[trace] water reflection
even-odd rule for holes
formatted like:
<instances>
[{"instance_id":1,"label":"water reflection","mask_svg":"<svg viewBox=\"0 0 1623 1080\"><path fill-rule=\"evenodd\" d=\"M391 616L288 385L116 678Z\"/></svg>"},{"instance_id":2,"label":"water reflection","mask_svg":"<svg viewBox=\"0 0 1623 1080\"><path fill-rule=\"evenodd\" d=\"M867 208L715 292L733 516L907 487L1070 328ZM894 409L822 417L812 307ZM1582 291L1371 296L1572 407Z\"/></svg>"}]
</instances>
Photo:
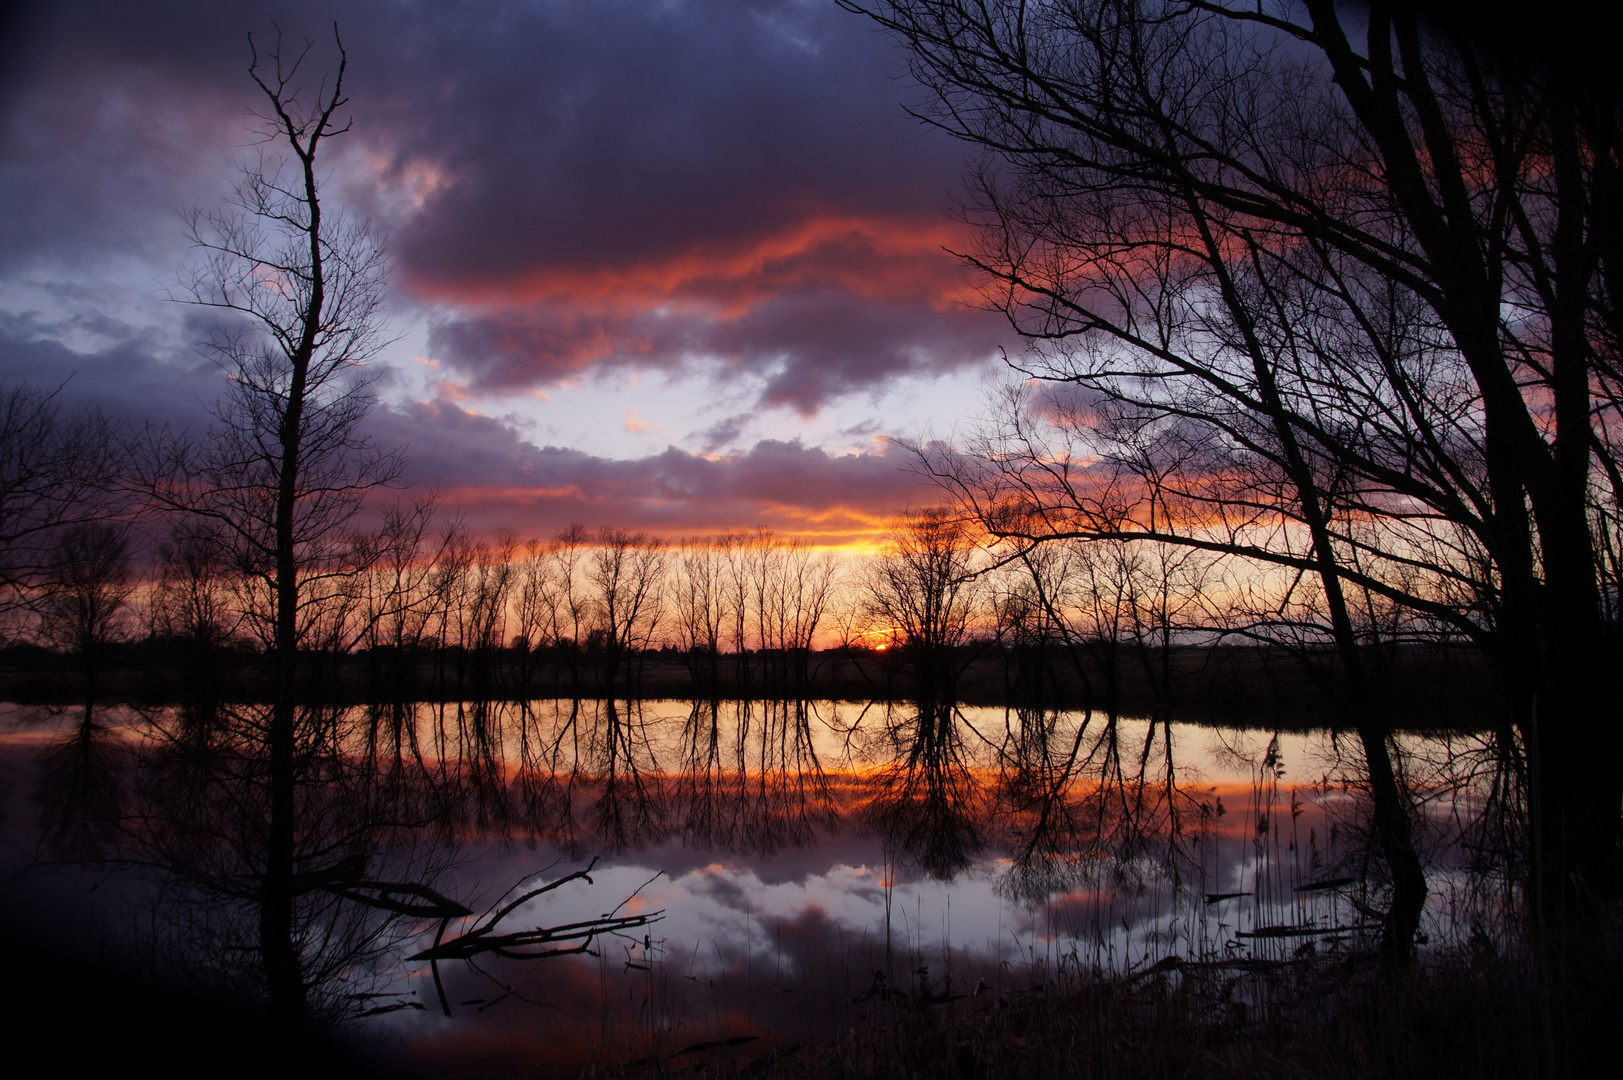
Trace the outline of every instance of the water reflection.
<instances>
[{"instance_id":1,"label":"water reflection","mask_svg":"<svg viewBox=\"0 0 1623 1080\"><path fill-rule=\"evenodd\" d=\"M443 1040L502 1016L533 1045L538 1018L511 1010L536 1000L646 1041L657 1031L723 1039L811 1015L831 1025L885 974L887 992L947 993L946 986L1002 985L1035 963L1138 966L1172 955L1202 962L1284 959L1308 950L1355 950L1377 940L1386 890L1366 838L1368 813L1356 754L1333 735L1228 732L1082 711L975 709L939 702L529 700L380 705L303 711L294 874L298 899L292 938L313 1010L328 1016L369 1014L404 1037ZM175 962L251 989L264 937L256 906L268 859L259 707L204 702L67 724L31 766L40 809L39 849L147 866ZM1410 740L1411 786L1429 797L1435 934L1466 909L1484 877L1449 841L1505 800L1490 755L1440 740ZM503 933L664 914L657 929L619 922L570 939L591 954L539 963L521 954L435 952L435 941L469 941L473 912L503 912ZM515 897L596 860L591 876L504 910L497 897L522 881Z\"/></svg>"},{"instance_id":2,"label":"water reflection","mask_svg":"<svg viewBox=\"0 0 1623 1080\"><path fill-rule=\"evenodd\" d=\"M819 758L813 734L814 706L804 701L720 702L694 702L682 728L679 765L671 791L683 844L706 849L767 857L784 848L811 845L820 833L835 833L842 819L837 798Z\"/></svg>"},{"instance_id":3,"label":"water reflection","mask_svg":"<svg viewBox=\"0 0 1623 1080\"><path fill-rule=\"evenodd\" d=\"M868 827L886 838L889 848L900 855L904 864L916 866L935 879L951 880L968 868L985 845L987 797L985 778L972 769L964 735L968 726L955 704L928 699L903 706L885 703L882 728L893 755L873 773L873 791L864 808L863 818Z\"/></svg>"},{"instance_id":4,"label":"water reflection","mask_svg":"<svg viewBox=\"0 0 1623 1080\"><path fill-rule=\"evenodd\" d=\"M1190 868L1190 857L1210 829L1216 809L1215 796L1205 801L1181 788L1171 725L1154 719L1128 724L1116 715L1037 713L1023 715L1009 738L1001 794L1013 826L1003 837L1012 857L1005 884L1010 895L1029 903L1090 881L1101 867L1109 867L1119 877L1152 870L1170 875L1175 888Z\"/></svg>"},{"instance_id":5,"label":"water reflection","mask_svg":"<svg viewBox=\"0 0 1623 1080\"><path fill-rule=\"evenodd\" d=\"M126 794L124 758L128 748L119 737L115 726L102 717L94 702L85 703L76 721L40 755L38 797L41 847L53 857L69 859L96 859L110 852L117 843Z\"/></svg>"},{"instance_id":6,"label":"water reflection","mask_svg":"<svg viewBox=\"0 0 1623 1080\"><path fill-rule=\"evenodd\" d=\"M477 804L465 797L482 785L456 786L445 781L462 770L437 767L417 739L415 717L390 717L387 710L300 708L290 799L296 826L281 844L272 823L276 786L268 782L270 706L220 705L150 711L126 728L131 796L115 857L133 867L151 885L159 962L212 990L259 997L273 955L290 969L306 1014L331 1020L352 1014L418 928L417 912L379 898L378 890L397 883L428 890L440 882L455 859L455 817Z\"/></svg>"}]
</instances>

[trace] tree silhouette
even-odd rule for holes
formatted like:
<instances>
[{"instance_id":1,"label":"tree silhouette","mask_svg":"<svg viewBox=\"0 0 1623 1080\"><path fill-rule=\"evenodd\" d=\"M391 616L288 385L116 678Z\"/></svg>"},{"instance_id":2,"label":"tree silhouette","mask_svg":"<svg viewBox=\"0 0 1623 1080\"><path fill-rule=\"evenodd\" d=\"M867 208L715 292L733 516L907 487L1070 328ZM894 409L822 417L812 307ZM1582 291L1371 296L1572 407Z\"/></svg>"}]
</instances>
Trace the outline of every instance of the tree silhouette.
<instances>
[{"instance_id":1,"label":"tree silhouette","mask_svg":"<svg viewBox=\"0 0 1623 1080\"><path fill-rule=\"evenodd\" d=\"M50 392L25 383L0 387L0 618L27 609L61 568L62 530L113 518L121 508L118 490L123 474L120 443L114 425L94 410L64 411L59 389Z\"/></svg>"},{"instance_id":2,"label":"tree silhouette","mask_svg":"<svg viewBox=\"0 0 1623 1080\"><path fill-rule=\"evenodd\" d=\"M1308 574L1319 582L1322 633L1339 656L1350 713L1368 713L1362 658L1368 644L1350 612L1365 596L1401 606L1415 621L1477 643L1498 669L1532 779L1533 895L1555 925L1614 890L1622 780L1611 766L1623 735L1608 672L1617 666L1619 318L1616 266L1623 265L1623 136L1616 79L1601 69L1519 53L1504 35L1473 35L1462 22L1387 1L1354 10L1323 0L1294 4L1097 0L1040 5L920 0L869 6L844 0L898 36L928 97L918 115L988 152L965 214L983 229L968 259L988 275L988 297L1034 345L1020 370L1077 389L1088 405L1057 446L1044 444L1042 416L1006 415L974 484L988 521L1031 543L1066 537L1163 541L1245 558L1290 582ZM1419 905L1400 794L1385 783L1383 730L1364 725L1380 832L1395 879L1394 939Z\"/></svg>"},{"instance_id":3,"label":"tree silhouette","mask_svg":"<svg viewBox=\"0 0 1623 1080\"><path fill-rule=\"evenodd\" d=\"M266 649L274 691L269 714L243 730L264 760L261 793L249 801L266 816L257 888L259 950L267 995L275 1012L289 1020L304 1014L306 985L298 942L298 900L323 885L324 867L307 865L316 850L302 838L310 823L301 819L300 785L317 782L319 758L331 741L324 711L300 709L301 650L346 647L347 615L360 604L361 577L388 545L362 537L349 527L369 493L396 480L404 463L398 453L377 448L361 427L373 401L362 365L388 341L381 313L389 261L371 226L325 204L317 165L327 141L350 130L343 109L347 55L335 29L336 70L305 97L300 76L314 42L290 54L279 39L263 58L253 43L249 74L263 95L256 156L243 163L240 183L221 210L191 214L191 235L204 257L179 283L177 300L216 310L227 320L204 345L230 380L207 432L148 432L140 458L144 491L160 505L205 525L243 582L245 626ZM403 520L394 538L414 542L421 530Z\"/></svg>"}]
</instances>

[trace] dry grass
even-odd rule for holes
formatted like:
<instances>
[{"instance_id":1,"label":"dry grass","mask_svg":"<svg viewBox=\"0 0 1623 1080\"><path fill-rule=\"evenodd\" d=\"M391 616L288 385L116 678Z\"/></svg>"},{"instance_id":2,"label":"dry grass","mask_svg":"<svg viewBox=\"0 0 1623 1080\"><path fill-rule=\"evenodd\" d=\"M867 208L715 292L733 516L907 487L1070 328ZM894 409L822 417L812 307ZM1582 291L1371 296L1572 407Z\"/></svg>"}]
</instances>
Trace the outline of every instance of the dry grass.
<instances>
[{"instance_id":1,"label":"dry grass","mask_svg":"<svg viewBox=\"0 0 1623 1080\"><path fill-rule=\"evenodd\" d=\"M1167 963L1131 976L1076 970L1048 971L1024 989L999 995L988 990L944 1003L927 993L882 991L852 1008L847 1032L834 1042L797 1041L788 1031L737 1045L692 1048L591 1074L622 1077L727 1076L882 1080L1055 1080L1075 1078L1225 1080L1229 1078L1472 1078L1596 1075L1588 1065L1610 1055L1612 1027L1623 999L1623 972L1614 949L1591 957L1563 997L1572 1007L1550 1009L1526 956L1501 956L1481 944L1426 955L1401 972L1382 971L1373 956L1308 957L1284 962Z\"/></svg>"}]
</instances>

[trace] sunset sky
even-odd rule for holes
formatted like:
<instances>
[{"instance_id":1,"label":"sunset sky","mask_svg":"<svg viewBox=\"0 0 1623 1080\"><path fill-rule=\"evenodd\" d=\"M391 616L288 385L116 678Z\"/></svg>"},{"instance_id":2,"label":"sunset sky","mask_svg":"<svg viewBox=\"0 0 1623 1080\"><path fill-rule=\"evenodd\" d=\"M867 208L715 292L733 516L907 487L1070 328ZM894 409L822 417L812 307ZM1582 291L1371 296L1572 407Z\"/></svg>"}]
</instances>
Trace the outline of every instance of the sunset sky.
<instances>
[{"instance_id":1,"label":"sunset sky","mask_svg":"<svg viewBox=\"0 0 1623 1080\"><path fill-rule=\"evenodd\" d=\"M974 279L945 249L966 241L951 212L968 150L905 115L904 57L887 40L828 0L772 2L243 3L45 3L6 19L0 63L0 380L28 379L135 421L205 424L223 376L193 348L214 322L210 313L162 299L189 252L179 211L218 205L249 146L248 32L259 41L316 39L309 70L332 70L331 19L349 48L352 132L329 145L327 196L384 225L395 264L389 321L400 338L381 359L380 405L370 421L379 442L408 445L417 484L435 487L476 526L543 536L572 521L690 534L760 524L829 544L865 535L885 513L934 498L884 437L942 433L980 409L984 381L1004 370L996 350L1019 347L1000 317L975 309Z\"/></svg>"}]
</instances>

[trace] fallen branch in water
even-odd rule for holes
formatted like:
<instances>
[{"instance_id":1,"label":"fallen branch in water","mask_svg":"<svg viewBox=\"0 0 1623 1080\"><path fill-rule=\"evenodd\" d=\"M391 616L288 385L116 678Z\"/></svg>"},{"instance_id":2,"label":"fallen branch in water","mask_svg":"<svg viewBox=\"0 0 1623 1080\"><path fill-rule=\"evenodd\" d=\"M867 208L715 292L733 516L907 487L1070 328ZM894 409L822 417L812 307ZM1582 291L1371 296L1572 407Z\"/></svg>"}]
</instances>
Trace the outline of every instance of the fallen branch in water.
<instances>
[{"instance_id":1,"label":"fallen branch in water","mask_svg":"<svg viewBox=\"0 0 1623 1080\"><path fill-rule=\"evenodd\" d=\"M585 954L598 955L590 949L595 938L648 926L663 919L663 911L624 916L615 914L645 886L640 887L608 913L593 919L553 926L498 932L499 923L527 902L578 879L595 885L589 874L596 864L596 858L586 868L525 892L505 904L506 894L466 932L442 941L451 917L467 916L472 912L447 900L445 904L460 909L453 915L441 914L433 946L407 958L412 961L429 961L444 1015L452 1015L442 986L438 966L440 960L462 960L470 963L475 957L487 954L514 960L544 960L561 956ZM393 892L405 891L395 886Z\"/></svg>"},{"instance_id":2,"label":"fallen branch in water","mask_svg":"<svg viewBox=\"0 0 1623 1080\"><path fill-rule=\"evenodd\" d=\"M446 919L473 915L472 910L423 885L365 881L357 881L341 885L327 885L322 888L334 895L396 914L419 917ZM415 897L416 901L399 899L402 897Z\"/></svg>"},{"instance_id":3,"label":"fallen branch in water","mask_svg":"<svg viewBox=\"0 0 1623 1080\"><path fill-rule=\"evenodd\" d=\"M662 911L642 915L594 919L552 927L493 934L491 925L482 926L409 957L412 961L466 959L490 952L509 959L539 959L588 952L592 939L601 935L646 926L663 918ZM572 948L527 952L523 950L566 941L582 941L581 945Z\"/></svg>"}]
</instances>

